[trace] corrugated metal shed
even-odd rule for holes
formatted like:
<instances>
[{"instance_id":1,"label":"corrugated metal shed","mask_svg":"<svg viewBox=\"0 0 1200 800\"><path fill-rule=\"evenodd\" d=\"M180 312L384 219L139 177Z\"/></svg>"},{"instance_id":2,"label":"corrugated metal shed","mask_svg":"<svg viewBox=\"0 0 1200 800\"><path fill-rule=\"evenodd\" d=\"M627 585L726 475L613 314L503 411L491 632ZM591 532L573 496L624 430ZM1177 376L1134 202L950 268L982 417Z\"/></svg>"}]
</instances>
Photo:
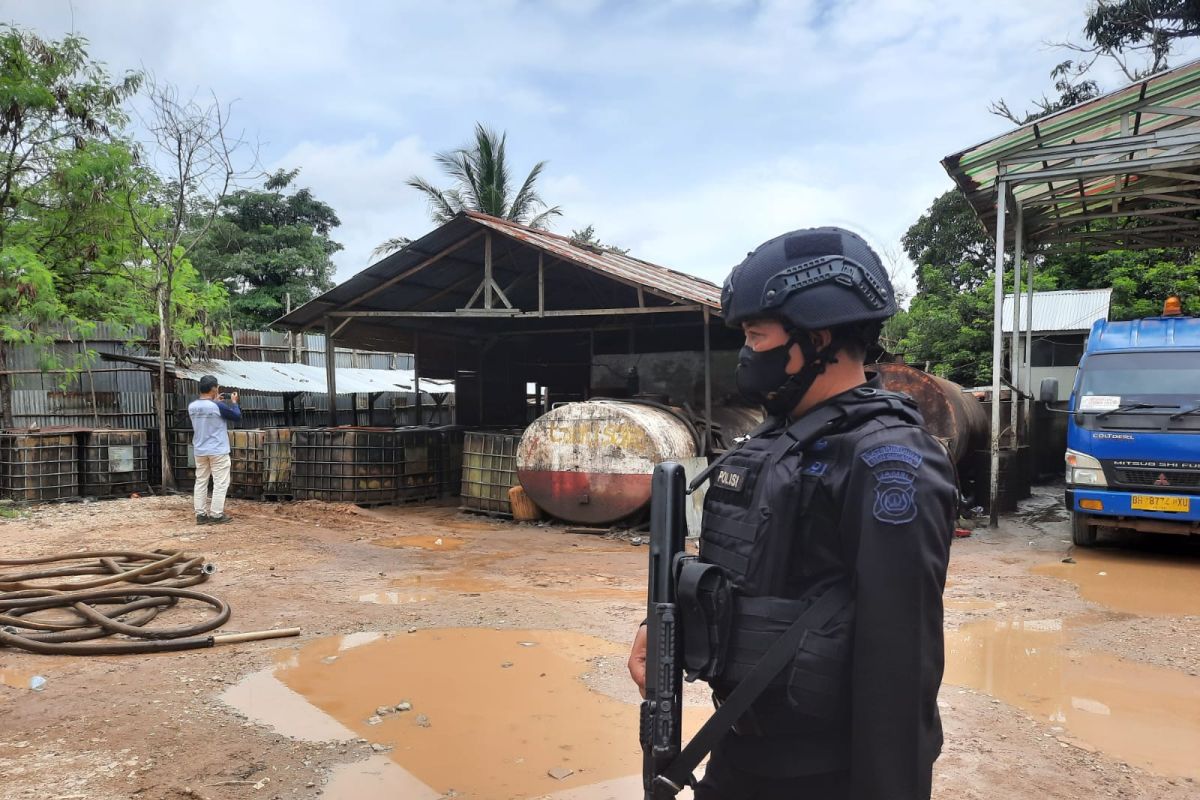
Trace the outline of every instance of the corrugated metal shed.
<instances>
[{"instance_id":1,"label":"corrugated metal shed","mask_svg":"<svg viewBox=\"0 0 1200 800\"><path fill-rule=\"evenodd\" d=\"M338 344L369 349L411 350L411 331L417 330L464 339L478 338L502 324L508 331L518 327L536 329L539 320L527 319L538 307L540 294L549 317L574 309L647 307L650 313L675 306L706 307L719 316L721 288L709 281L609 250L579 246L563 235L537 230L476 212L464 212L402 249L380 260L331 290L287 314L274 324L289 330L321 329L327 315L348 312L411 312L451 314L468 306L478 285L485 258L484 232L492 236L496 282L512 300L516 309L504 309L498 301L493 319L483 319L483 314L463 315L457 318L392 320L362 318L338 330ZM524 312L522 320L505 315ZM539 281L539 269L544 269L544 284Z\"/></svg>"},{"instance_id":2,"label":"corrugated metal shed","mask_svg":"<svg viewBox=\"0 0 1200 800\"><path fill-rule=\"evenodd\" d=\"M1096 320L1107 319L1110 307L1112 288L1034 292L1032 330L1036 333L1067 332L1088 332ZM1012 333L1013 294L1006 294L1004 300L1002 319L1004 333ZM1020 299L1020 323L1023 331L1026 325L1028 297L1023 293Z\"/></svg>"},{"instance_id":3,"label":"corrugated metal shed","mask_svg":"<svg viewBox=\"0 0 1200 800\"><path fill-rule=\"evenodd\" d=\"M995 236L997 183L1007 182L1013 204L1023 207L1026 238L1031 242L1080 244L1089 250L1193 245L1200 236L1200 222L1197 218L1200 176L1200 63L1200 59L1137 81L1115 91L1042 118L944 158L942 164L969 201L989 234ZM1014 241L1014 225L1008 224L1005 239ZM1090 224L1099 220L1120 220L1116 223Z\"/></svg>"}]
</instances>

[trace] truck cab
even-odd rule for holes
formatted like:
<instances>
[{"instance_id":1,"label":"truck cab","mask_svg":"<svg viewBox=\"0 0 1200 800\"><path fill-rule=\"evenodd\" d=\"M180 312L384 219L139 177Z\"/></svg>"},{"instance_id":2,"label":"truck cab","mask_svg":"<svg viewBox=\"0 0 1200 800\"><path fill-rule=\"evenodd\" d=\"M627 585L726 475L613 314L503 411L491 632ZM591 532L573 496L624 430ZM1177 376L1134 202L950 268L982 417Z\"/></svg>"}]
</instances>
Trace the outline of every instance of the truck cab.
<instances>
[{"instance_id":1,"label":"truck cab","mask_svg":"<svg viewBox=\"0 0 1200 800\"><path fill-rule=\"evenodd\" d=\"M1125 321L1099 320L1093 325L1070 397L1066 460L1066 504L1071 514L1073 542L1079 546L1093 546L1100 528L1120 528L1159 533L1200 534L1200 318L1183 315L1177 298L1168 299L1163 316Z\"/></svg>"}]
</instances>

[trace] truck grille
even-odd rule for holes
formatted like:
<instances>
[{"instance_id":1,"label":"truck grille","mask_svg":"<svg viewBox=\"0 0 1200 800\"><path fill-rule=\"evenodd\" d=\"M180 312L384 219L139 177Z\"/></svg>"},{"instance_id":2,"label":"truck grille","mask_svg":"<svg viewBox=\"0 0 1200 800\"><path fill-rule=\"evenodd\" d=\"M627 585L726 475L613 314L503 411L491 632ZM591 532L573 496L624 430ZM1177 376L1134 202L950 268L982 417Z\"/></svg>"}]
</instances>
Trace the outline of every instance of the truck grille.
<instances>
[{"instance_id":1,"label":"truck grille","mask_svg":"<svg viewBox=\"0 0 1200 800\"><path fill-rule=\"evenodd\" d=\"M1115 481L1121 485L1161 489L1163 490L1193 488L1200 487L1200 471L1162 470L1146 469L1113 468Z\"/></svg>"}]
</instances>

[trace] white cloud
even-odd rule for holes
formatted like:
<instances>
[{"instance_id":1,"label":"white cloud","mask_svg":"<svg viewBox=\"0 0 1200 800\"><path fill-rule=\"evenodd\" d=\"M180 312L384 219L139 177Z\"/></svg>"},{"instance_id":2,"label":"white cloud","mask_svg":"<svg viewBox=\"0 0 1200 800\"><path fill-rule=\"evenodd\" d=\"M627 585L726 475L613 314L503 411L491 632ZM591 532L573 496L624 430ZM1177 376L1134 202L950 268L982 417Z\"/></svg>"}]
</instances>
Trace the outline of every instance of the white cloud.
<instances>
[{"instance_id":1,"label":"white cloud","mask_svg":"<svg viewBox=\"0 0 1200 800\"><path fill-rule=\"evenodd\" d=\"M418 138L410 137L385 144L369 136L330 144L303 141L277 158L271 168L302 168L296 183L311 188L315 196L330 204L337 212L343 224L332 236L346 248L335 257L339 267L336 279L341 282L371 263L371 251L385 240L398 236L418 237L431 228L425 205L416 192L404 184L414 174L433 174L433 159Z\"/></svg>"},{"instance_id":2,"label":"white cloud","mask_svg":"<svg viewBox=\"0 0 1200 800\"><path fill-rule=\"evenodd\" d=\"M144 65L183 89L212 87L223 100L238 98L236 124L264 143L263 159L269 166L302 167L300 180L340 214L339 279L366 265L372 247L394 235L418 236L432 228L422 198L403 183L412 173L438 179L430 154L465 143L476 120L507 131L515 175L548 158L541 195L567 212L557 230L595 224L600 237L650 260L717 280L754 245L789 228L834 222L856 228L881 249L894 249L905 229L949 183L938 160L1009 126L986 112L987 102L1003 96L1018 110L1050 88L1049 69L1066 56L1043 43L1079 37L1088 1L998 0L700 0L626 4L601 0L497 0L487 3L188 0L167 4L142 0L0 2L4 17L56 37L73 27L90 38L92 51L115 71ZM1099 67L1106 89L1120 84L1112 65Z\"/></svg>"}]
</instances>

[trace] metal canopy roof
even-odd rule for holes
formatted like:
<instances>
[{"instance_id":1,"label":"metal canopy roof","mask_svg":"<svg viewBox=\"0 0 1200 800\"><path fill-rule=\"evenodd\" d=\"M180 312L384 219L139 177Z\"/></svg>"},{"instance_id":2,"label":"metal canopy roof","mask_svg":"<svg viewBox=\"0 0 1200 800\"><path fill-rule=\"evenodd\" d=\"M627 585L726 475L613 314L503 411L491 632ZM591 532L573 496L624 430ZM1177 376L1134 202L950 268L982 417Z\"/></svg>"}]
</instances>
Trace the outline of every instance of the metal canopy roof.
<instances>
[{"instance_id":1,"label":"metal canopy roof","mask_svg":"<svg viewBox=\"0 0 1200 800\"><path fill-rule=\"evenodd\" d=\"M1078 243L1086 251L1192 246L1200 242L1200 64L1199 59L1152 76L1101 97L1042 118L983 143L946 157L942 164L969 201L990 235L996 228L997 185L1006 184L1009 207L1020 207L1027 243ZM1011 228L1006 240L1013 241L1017 232Z\"/></svg>"},{"instance_id":2,"label":"metal canopy roof","mask_svg":"<svg viewBox=\"0 0 1200 800\"><path fill-rule=\"evenodd\" d=\"M343 323L338 329L338 342L371 349L397 349L405 343L403 329L419 329L450 337L473 338L503 322L505 329L535 328L547 318L583 315L647 313L708 309L720 313L720 288L708 281L606 249L579 246L566 237L475 212L464 212L414 242L365 269L338 286L277 320L275 326L296 331L318 327L332 317ZM482 307L480 269L491 261L494 279L486 294L504 298L506 306Z\"/></svg>"},{"instance_id":3,"label":"metal canopy roof","mask_svg":"<svg viewBox=\"0 0 1200 800\"><path fill-rule=\"evenodd\" d=\"M1022 294L1018 319L1031 321L1031 331L1042 333L1088 332L1096 320L1106 319L1110 308L1112 288L1103 289L1048 291L1034 292L1031 317L1028 312L1028 296ZM1012 333L1013 294L1005 294L1001 317L1004 333Z\"/></svg>"}]
</instances>

